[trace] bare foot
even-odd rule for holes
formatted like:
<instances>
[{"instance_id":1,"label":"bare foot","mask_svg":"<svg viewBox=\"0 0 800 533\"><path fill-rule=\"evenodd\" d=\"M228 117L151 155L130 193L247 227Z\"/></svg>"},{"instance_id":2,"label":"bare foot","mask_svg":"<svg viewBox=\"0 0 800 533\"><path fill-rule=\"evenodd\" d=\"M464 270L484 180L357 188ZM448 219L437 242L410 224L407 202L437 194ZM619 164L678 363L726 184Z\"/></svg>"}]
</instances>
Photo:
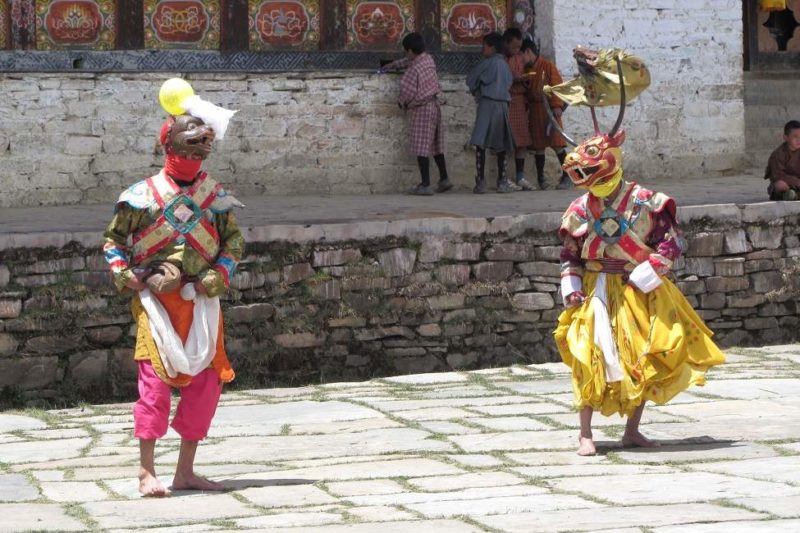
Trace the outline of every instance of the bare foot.
<instances>
[{"instance_id":1,"label":"bare foot","mask_svg":"<svg viewBox=\"0 0 800 533\"><path fill-rule=\"evenodd\" d=\"M145 470L141 470L139 476L139 491L143 497L166 497L171 495L170 491L162 485L158 478L151 473Z\"/></svg>"},{"instance_id":2,"label":"bare foot","mask_svg":"<svg viewBox=\"0 0 800 533\"><path fill-rule=\"evenodd\" d=\"M622 444L624 448L636 447L653 448L660 447L660 443L656 441L647 438L638 431L629 433L625 433L622 439Z\"/></svg>"},{"instance_id":3,"label":"bare foot","mask_svg":"<svg viewBox=\"0 0 800 533\"><path fill-rule=\"evenodd\" d=\"M197 475L193 473L187 474L180 474L176 473L171 489L176 490L189 490L212 491L221 491L226 490L226 487L222 484Z\"/></svg>"},{"instance_id":4,"label":"bare foot","mask_svg":"<svg viewBox=\"0 0 800 533\"><path fill-rule=\"evenodd\" d=\"M579 436L579 448L577 454L581 456L591 456L596 455L596 449L592 437L587 437Z\"/></svg>"}]
</instances>

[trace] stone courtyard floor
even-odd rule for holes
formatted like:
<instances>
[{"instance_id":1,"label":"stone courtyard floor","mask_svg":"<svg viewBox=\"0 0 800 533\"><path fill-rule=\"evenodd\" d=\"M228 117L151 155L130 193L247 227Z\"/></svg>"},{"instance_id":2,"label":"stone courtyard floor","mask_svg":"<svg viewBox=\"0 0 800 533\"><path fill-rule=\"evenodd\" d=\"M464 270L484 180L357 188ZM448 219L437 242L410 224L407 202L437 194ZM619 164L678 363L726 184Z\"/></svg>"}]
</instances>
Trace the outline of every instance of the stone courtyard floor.
<instances>
[{"instance_id":1,"label":"stone courtyard floor","mask_svg":"<svg viewBox=\"0 0 800 533\"><path fill-rule=\"evenodd\" d=\"M572 412L568 369L559 363L464 372L402 376L359 383L339 383L293 388L225 392L209 439L198 449L198 471L229 486L227 493L177 493L170 499L157 500L138 498L135 476L138 455L129 404L95 405L52 411L0 412L0 531L146 531L150 532L239 531L400 532L540 531L705 532L800 531L800 345L728 350L729 363L711 372L708 385L683 394L667 406L647 409L642 432L663 442L660 450L620 449L621 419L596 417L595 437L601 454L586 459L576 456L577 416ZM172 432L156 448L161 478L169 482L179 440Z\"/></svg>"}]
</instances>

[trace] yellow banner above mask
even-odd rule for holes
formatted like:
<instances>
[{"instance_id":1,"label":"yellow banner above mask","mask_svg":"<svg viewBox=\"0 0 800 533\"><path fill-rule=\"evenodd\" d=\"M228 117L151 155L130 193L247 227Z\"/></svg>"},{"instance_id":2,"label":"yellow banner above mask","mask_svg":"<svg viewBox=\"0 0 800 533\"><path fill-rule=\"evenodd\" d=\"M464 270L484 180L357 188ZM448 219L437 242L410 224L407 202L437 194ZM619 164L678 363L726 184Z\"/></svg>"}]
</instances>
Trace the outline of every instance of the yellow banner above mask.
<instances>
[{"instance_id":1,"label":"yellow banner above mask","mask_svg":"<svg viewBox=\"0 0 800 533\"><path fill-rule=\"evenodd\" d=\"M765 11L781 11L787 9L787 4L786 0L759 0L759 6L760 10Z\"/></svg>"}]
</instances>

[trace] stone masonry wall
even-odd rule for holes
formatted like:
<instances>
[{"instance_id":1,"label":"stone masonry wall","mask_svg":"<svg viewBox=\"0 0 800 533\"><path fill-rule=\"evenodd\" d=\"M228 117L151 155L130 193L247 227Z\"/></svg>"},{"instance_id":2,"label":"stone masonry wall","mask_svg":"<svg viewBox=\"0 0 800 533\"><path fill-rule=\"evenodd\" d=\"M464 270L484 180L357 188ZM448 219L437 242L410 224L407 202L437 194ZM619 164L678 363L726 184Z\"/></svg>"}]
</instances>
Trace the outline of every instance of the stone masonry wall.
<instances>
[{"instance_id":1,"label":"stone masonry wall","mask_svg":"<svg viewBox=\"0 0 800 533\"><path fill-rule=\"evenodd\" d=\"M547 213L488 219L427 219L302 226L271 226L246 229L247 256L232 282L233 289L224 301L226 346L238 374L238 386L366 379L375 376L464 369L559 360L551 336L560 308L558 255L560 248L555 236L560 214ZM72 234L8 234L0 236L0 404L48 401L64 404L77 399L102 400L130 398L135 394L134 334L127 299L117 295L109 282L97 233ZM729 205L687 207L680 210L690 249L675 271L679 286L716 334L721 346L767 344L799 339L800 204L767 203L743 206Z\"/></svg>"},{"instance_id":2,"label":"stone masonry wall","mask_svg":"<svg viewBox=\"0 0 800 533\"><path fill-rule=\"evenodd\" d=\"M416 159L408 151L406 137L407 120L396 104L400 76L368 74L361 72L266 74L197 74L185 76L205 99L240 112L232 121L225 139L215 144L215 151L204 168L238 196L265 194L364 194L406 191L419 181ZM179 74L159 73L133 74L0 74L0 124L0 206L112 202L129 184L156 173L164 161L156 140L165 115L158 103L157 93L163 80ZM442 75L441 80L446 104L443 109L450 172L455 182L465 186L474 180L474 154L465 150L474 117L474 102L466 91L463 76Z\"/></svg>"},{"instance_id":3,"label":"stone masonry wall","mask_svg":"<svg viewBox=\"0 0 800 533\"><path fill-rule=\"evenodd\" d=\"M575 73L571 52L576 44L625 47L641 55L651 67L653 85L627 109L624 125L627 133L625 170L633 178L668 176L697 178L743 169L744 135L741 4L732 0L695 1L603 0L581 4L579 13L574 2L537 2L537 33L546 56L555 57L566 79ZM219 143L206 168L234 194L358 194L402 192L418 181L415 158L408 152L406 137L407 121L396 105L399 76L357 72L279 74L195 74L187 76L199 94L216 103L240 110L225 140ZM115 74L68 73L54 74L0 74L0 206L109 202L131 183L155 172L163 159L154 142L164 115L157 103L157 89L169 73ZM473 186L474 154L467 146L476 106L464 87L464 76L442 75L447 151L451 177L462 189ZM581 139L592 131L587 111L570 108L565 115L568 132ZM600 110L601 122L610 128L617 110ZM558 177L557 161L550 155L547 170L550 181ZM487 171L493 176L495 164L488 164Z\"/></svg>"},{"instance_id":4,"label":"stone masonry wall","mask_svg":"<svg viewBox=\"0 0 800 533\"><path fill-rule=\"evenodd\" d=\"M613 46L624 48L642 57L650 69L652 80L651 87L627 108L623 126L627 134L625 171L633 179L654 176L690 177L740 171L745 165L743 82L743 39L742 2L734 0L601 0L581 3L537 0L535 6L537 11L536 32L542 39L542 54L554 59L565 79L575 76L578 71L571 51L578 45L600 48ZM594 131L588 110L571 108L564 114L566 132L578 140L588 137ZM606 132L616 119L617 109L604 109L597 114Z\"/></svg>"}]
</instances>

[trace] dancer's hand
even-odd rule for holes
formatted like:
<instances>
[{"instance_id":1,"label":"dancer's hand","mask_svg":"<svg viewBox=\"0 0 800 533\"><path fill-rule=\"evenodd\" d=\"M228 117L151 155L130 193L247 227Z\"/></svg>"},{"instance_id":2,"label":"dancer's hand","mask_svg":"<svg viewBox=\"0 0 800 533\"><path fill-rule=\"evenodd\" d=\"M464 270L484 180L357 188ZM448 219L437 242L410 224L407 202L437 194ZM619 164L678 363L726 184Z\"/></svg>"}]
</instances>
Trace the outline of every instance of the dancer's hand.
<instances>
[{"instance_id":1,"label":"dancer's hand","mask_svg":"<svg viewBox=\"0 0 800 533\"><path fill-rule=\"evenodd\" d=\"M201 281L196 281L194 284L195 290L198 295L208 296L207 290Z\"/></svg>"},{"instance_id":2,"label":"dancer's hand","mask_svg":"<svg viewBox=\"0 0 800 533\"><path fill-rule=\"evenodd\" d=\"M565 299L565 305L569 308L578 306L582 304L586 299L585 294L581 291L575 291L567 296Z\"/></svg>"},{"instance_id":3,"label":"dancer's hand","mask_svg":"<svg viewBox=\"0 0 800 533\"><path fill-rule=\"evenodd\" d=\"M146 284L142 282L135 278L131 278L126 285L126 287L136 291L140 291L146 288Z\"/></svg>"},{"instance_id":4,"label":"dancer's hand","mask_svg":"<svg viewBox=\"0 0 800 533\"><path fill-rule=\"evenodd\" d=\"M137 269L139 268L133 270L133 277L126 283L126 287L136 291L140 291L148 287L142 280L146 275L150 271L145 269Z\"/></svg>"}]
</instances>

